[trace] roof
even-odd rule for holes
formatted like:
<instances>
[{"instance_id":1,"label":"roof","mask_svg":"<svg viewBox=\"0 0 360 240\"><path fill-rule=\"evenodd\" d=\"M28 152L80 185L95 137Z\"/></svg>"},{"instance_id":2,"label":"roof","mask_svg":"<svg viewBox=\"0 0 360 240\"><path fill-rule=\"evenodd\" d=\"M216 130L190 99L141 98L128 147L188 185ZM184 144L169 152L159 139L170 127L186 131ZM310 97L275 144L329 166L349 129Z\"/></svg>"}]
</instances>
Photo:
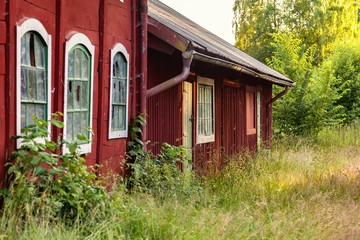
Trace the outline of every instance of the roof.
<instances>
[{"instance_id":1,"label":"roof","mask_svg":"<svg viewBox=\"0 0 360 240\"><path fill-rule=\"evenodd\" d=\"M166 27L170 29L189 41L192 45L197 55L194 59L198 60L211 62L240 71L246 72L279 85L293 86L295 85L293 81L274 70L252 57L243 52L232 45L194 22L179 13L161 2L157 0L148 0L148 16Z\"/></svg>"}]
</instances>

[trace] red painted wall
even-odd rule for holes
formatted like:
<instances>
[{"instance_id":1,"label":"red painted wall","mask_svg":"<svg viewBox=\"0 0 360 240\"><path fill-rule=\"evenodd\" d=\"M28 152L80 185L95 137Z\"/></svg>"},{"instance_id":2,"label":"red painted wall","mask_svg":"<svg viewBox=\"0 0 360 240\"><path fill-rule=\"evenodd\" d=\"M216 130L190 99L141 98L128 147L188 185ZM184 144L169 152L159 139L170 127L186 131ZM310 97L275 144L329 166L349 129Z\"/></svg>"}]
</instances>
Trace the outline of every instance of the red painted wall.
<instances>
[{"instance_id":1,"label":"red painted wall","mask_svg":"<svg viewBox=\"0 0 360 240\"><path fill-rule=\"evenodd\" d=\"M93 73L94 77L93 96L93 129L94 133L92 145L92 152L86 156L86 163L92 165L96 163L105 165L115 172L120 173L125 153L127 139L108 139L110 65L110 51L117 42L123 44L130 55L129 60L129 75L130 87L136 75L134 50L136 42L135 26L137 18L137 10L136 0L128 0L123 3L118 0L16 0L8 1L0 0L0 127L0 153L0 183L4 178L4 162L15 148L15 141L10 138L16 133L16 26L29 18L34 18L40 21L52 38L51 68L52 90L52 112L64 112L64 71L65 43L76 33L81 33L86 35L95 47L94 66ZM136 115L132 111L133 101L132 90L130 90L129 116ZM54 139L61 134L63 130L54 128L52 131Z\"/></svg>"},{"instance_id":2,"label":"red painted wall","mask_svg":"<svg viewBox=\"0 0 360 240\"><path fill-rule=\"evenodd\" d=\"M4 0L1 0L0 3L0 56L0 134L0 188L2 185L2 179L4 179L4 175L5 169L4 170L5 158L5 150L6 134L5 136L6 128L6 115L5 106L6 86L5 82L6 72L6 56L5 52L6 44L6 38L7 38L6 34L7 30L6 21L6 5Z\"/></svg>"},{"instance_id":3,"label":"red painted wall","mask_svg":"<svg viewBox=\"0 0 360 240\"><path fill-rule=\"evenodd\" d=\"M154 153L158 153L160 151L162 142L166 142L173 145L178 145L182 144L182 86L180 83L179 85L163 92L148 99L147 106L149 116L147 125L148 133L148 138L151 143L149 147ZM148 89L153 87L160 83L165 81L181 73L182 69L181 56L180 54L170 56L151 49L148 52Z\"/></svg>"}]
</instances>

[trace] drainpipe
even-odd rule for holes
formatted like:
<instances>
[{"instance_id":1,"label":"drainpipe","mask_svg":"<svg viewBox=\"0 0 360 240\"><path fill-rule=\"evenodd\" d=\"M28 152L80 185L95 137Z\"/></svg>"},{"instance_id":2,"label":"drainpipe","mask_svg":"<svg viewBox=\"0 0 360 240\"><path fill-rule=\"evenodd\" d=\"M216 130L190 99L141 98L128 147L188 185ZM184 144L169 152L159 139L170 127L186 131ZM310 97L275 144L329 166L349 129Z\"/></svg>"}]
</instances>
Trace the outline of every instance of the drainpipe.
<instances>
[{"instance_id":1,"label":"drainpipe","mask_svg":"<svg viewBox=\"0 0 360 240\"><path fill-rule=\"evenodd\" d=\"M194 54L193 51L187 51L182 53L182 59L183 65L182 72L178 75L154 87L146 91L146 99L147 99L174 86L175 86L187 79L189 75L190 71L190 67L193 59Z\"/></svg>"},{"instance_id":2,"label":"drainpipe","mask_svg":"<svg viewBox=\"0 0 360 240\"><path fill-rule=\"evenodd\" d=\"M141 68L140 79L140 113L146 113L147 111L146 93L147 89L147 61L148 27L148 9L147 0L140 0L140 10L141 30L140 37L141 55L140 70ZM147 129L146 125L142 127L142 135L141 139L144 143L143 148L146 152L146 145L145 143L147 139ZM146 119L146 116L143 117Z\"/></svg>"},{"instance_id":3,"label":"drainpipe","mask_svg":"<svg viewBox=\"0 0 360 240\"><path fill-rule=\"evenodd\" d=\"M289 86L286 86L285 90L280 93L269 101L267 104L267 109L268 125L268 132L269 146L268 146L270 149L271 143L270 137L271 131L270 126L271 122L270 113L270 108L273 102L274 102L278 99L283 96L288 92L289 88Z\"/></svg>"}]
</instances>

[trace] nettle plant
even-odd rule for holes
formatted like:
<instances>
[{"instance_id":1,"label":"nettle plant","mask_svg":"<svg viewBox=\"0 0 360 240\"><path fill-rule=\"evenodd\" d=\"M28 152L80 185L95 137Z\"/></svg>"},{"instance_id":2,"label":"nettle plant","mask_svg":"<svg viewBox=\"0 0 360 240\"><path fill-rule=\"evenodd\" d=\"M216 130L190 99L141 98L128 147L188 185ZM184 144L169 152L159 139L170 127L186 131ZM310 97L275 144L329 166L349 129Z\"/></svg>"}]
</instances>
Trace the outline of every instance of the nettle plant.
<instances>
[{"instance_id":1,"label":"nettle plant","mask_svg":"<svg viewBox=\"0 0 360 240\"><path fill-rule=\"evenodd\" d=\"M104 208L109 198L102 181L98 181L96 173L100 166L85 166L85 159L79 154L79 144L85 141L89 141L84 134L77 134L77 141L69 142L58 138L56 142L51 140L50 134L48 130L48 123L59 128L63 128L63 122L57 120L60 113L52 114L52 120L46 121L33 117L34 123L26 127L21 130L22 135L13 137L15 139L21 139L21 147L17 150L13 152L9 161L6 165L9 167L7 172L11 180L10 187L1 191L4 199L4 209L8 209L11 214L17 214L24 216L48 211L55 216L69 218L80 217L84 217L96 207ZM66 146L69 150L69 153L61 154L61 148Z\"/></svg>"}]
</instances>

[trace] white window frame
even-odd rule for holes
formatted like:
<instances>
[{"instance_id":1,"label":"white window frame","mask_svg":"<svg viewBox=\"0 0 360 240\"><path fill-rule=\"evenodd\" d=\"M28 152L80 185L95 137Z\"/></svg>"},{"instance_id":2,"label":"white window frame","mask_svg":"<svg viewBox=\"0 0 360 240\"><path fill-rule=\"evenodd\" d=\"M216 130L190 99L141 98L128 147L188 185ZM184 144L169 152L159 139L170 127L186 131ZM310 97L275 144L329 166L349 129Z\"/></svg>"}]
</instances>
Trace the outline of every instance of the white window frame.
<instances>
[{"instance_id":1,"label":"white window frame","mask_svg":"<svg viewBox=\"0 0 360 240\"><path fill-rule=\"evenodd\" d=\"M93 99L94 65L94 60L95 48L87 36L81 33L76 33L66 42L65 51L65 62L64 79L65 83L64 90L64 121L63 136L66 140L67 126L67 100L68 78L68 58L69 54L73 47L80 44L84 46L89 52L91 56L90 84L90 104L89 102L90 110L90 117L89 121L90 128L92 128L93 106ZM92 133L89 136L90 143L81 144L79 145L80 149L80 154L85 154L91 152L92 144L91 139L92 141ZM63 153L69 153L69 149L65 145L63 148Z\"/></svg>"},{"instance_id":2,"label":"white window frame","mask_svg":"<svg viewBox=\"0 0 360 240\"><path fill-rule=\"evenodd\" d=\"M31 31L35 32L40 35L47 46L47 119L43 120L50 120L51 116L51 36L46 30L44 26L36 19L31 18L24 21L21 25L17 26L16 31L17 38L16 43L16 131L17 135L22 135L21 130L21 39L26 33ZM17 148L21 148L21 139L17 139ZM45 143L45 138L44 140L39 138L35 140L40 143ZM51 126L52 125L48 124L48 128L49 134L51 131ZM50 133L46 139L49 140L51 139Z\"/></svg>"},{"instance_id":3,"label":"white window frame","mask_svg":"<svg viewBox=\"0 0 360 240\"><path fill-rule=\"evenodd\" d=\"M109 127L108 138L110 139L123 138L127 138L128 136L128 115L129 87L129 55L124 45L117 43L110 51L110 85L109 90L110 88L109 120ZM111 130L112 122L112 99L113 93L112 89L113 83L113 60L115 56L118 52L119 53L123 54L127 62L127 71L126 75L127 81L126 90L127 88L126 95L126 103L125 122L125 130L119 130L117 131Z\"/></svg>"},{"instance_id":4,"label":"white window frame","mask_svg":"<svg viewBox=\"0 0 360 240\"><path fill-rule=\"evenodd\" d=\"M214 79L207 78L199 76L197 78L197 95L198 95L199 84L205 85L212 86L213 92L213 120L214 132L213 134L208 136L200 135L199 132L198 124L199 118L198 97L199 96L196 96L196 107L197 111L196 126L196 144L201 144L205 143L214 142L215 140L215 121L216 123L215 114L215 86Z\"/></svg>"}]
</instances>

